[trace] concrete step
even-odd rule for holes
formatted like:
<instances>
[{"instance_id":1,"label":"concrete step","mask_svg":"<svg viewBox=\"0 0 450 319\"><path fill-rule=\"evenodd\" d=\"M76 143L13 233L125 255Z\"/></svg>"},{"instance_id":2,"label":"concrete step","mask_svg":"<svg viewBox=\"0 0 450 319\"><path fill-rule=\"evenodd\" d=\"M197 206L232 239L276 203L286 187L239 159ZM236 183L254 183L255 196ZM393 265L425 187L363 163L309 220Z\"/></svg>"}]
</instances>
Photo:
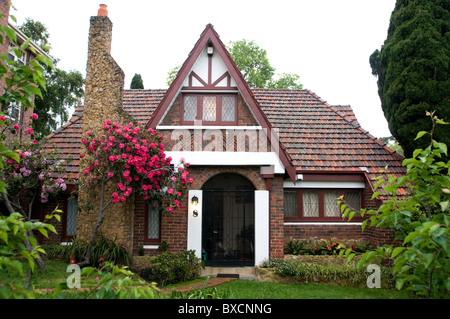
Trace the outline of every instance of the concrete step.
<instances>
[{"instance_id":1,"label":"concrete step","mask_svg":"<svg viewBox=\"0 0 450 319\"><path fill-rule=\"evenodd\" d=\"M205 269L202 269L201 274L202 276L225 277L230 277L243 279L256 280L257 276L256 275L256 267L205 267Z\"/></svg>"}]
</instances>

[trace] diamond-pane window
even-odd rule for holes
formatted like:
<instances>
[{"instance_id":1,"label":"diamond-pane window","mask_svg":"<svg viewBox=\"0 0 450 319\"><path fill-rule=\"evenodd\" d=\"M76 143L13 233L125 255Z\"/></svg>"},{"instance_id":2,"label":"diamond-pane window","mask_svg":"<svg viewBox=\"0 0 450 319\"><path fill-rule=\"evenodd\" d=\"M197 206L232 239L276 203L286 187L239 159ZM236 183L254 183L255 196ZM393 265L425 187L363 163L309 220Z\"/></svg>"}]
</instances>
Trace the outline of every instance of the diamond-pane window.
<instances>
[{"instance_id":1,"label":"diamond-pane window","mask_svg":"<svg viewBox=\"0 0 450 319\"><path fill-rule=\"evenodd\" d=\"M340 198L340 193L337 191L325 191L324 194L324 216L327 217L339 217L340 215L340 208L338 204L337 203L339 196Z\"/></svg>"},{"instance_id":2,"label":"diamond-pane window","mask_svg":"<svg viewBox=\"0 0 450 319\"><path fill-rule=\"evenodd\" d=\"M69 198L67 202L67 217L66 232L66 236L75 236L76 232L77 215L78 203L77 199L75 198Z\"/></svg>"},{"instance_id":3,"label":"diamond-pane window","mask_svg":"<svg viewBox=\"0 0 450 319\"><path fill-rule=\"evenodd\" d=\"M203 120L206 121L215 121L216 119L216 96L204 96L203 99Z\"/></svg>"},{"instance_id":4,"label":"diamond-pane window","mask_svg":"<svg viewBox=\"0 0 450 319\"><path fill-rule=\"evenodd\" d=\"M284 213L285 217L296 217L297 215L297 192L295 191L285 191L284 194Z\"/></svg>"},{"instance_id":5,"label":"diamond-pane window","mask_svg":"<svg viewBox=\"0 0 450 319\"><path fill-rule=\"evenodd\" d=\"M197 113L197 96L185 96L184 99L184 121L193 121L196 119Z\"/></svg>"},{"instance_id":6,"label":"diamond-pane window","mask_svg":"<svg viewBox=\"0 0 450 319\"><path fill-rule=\"evenodd\" d=\"M158 201L154 201L150 203L149 202L148 209L148 239L157 239L159 238L160 228L160 224L159 203Z\"/></svg>"},{"instance_id":7,"label":"diamond-pane window","mask_svg":"<svg viewBox=\"0 0 450 319\"><path fill-rule=\"evenodd\" d=\"M303 203L303 217L318 217L319 215L319 196L318 192L314 191L303 191L302 197Z\"/></svg>"},{"instance_id":8,"label":"diamond-pane window","mask_svg":"<svg viewBox=\"0 0 450 319\"><path fill-rule=\"evenodd\" d=\"M222 99L222 121L235 121L235 107L236 103L235 96L223 96Z\"/></svg>"},{"instance_id":9,"label":"diamond-pane window","mask_svg":"<svg viewBox=\"0 0 450 319\"><path fill-rule=\"evenodd\" d=\"M360 214L359 212L361 208L361 191L357 190L349 190L345 192L345 203L358 213L356 215L356 216L360 216Z\"/></svg>"}]
</instances>

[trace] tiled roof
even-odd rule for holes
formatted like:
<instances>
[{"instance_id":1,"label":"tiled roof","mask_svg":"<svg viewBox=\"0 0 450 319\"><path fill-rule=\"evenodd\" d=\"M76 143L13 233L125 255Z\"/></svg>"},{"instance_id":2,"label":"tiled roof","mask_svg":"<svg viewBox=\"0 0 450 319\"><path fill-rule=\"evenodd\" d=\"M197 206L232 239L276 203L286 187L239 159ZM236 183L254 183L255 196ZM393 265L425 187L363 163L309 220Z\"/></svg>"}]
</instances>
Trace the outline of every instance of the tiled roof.
<instances>
[{"instance_id":1,"label":"tiled roof","mask_svg":"<svg viewBox=\"0 0 450 319\"><path fill-rule=\"evenodd\" d=\"M81 143L80 144L82 133L82 107L78 107L73 114L70 120L60 128L47 136L46 141L43 145L43 149L56 149L61 155L63 160L67 161L67 166L66 170L67 174L64 178L69 185L72 180L78 178Z\"/></svg>"},{"instance_id":2,"label":"tiled roof","mask_svg":"<svg viewBox=\"0 0 450 319\"><path fill-rule=\"evenodd\" d=\"M377 139L361 128L350 106L330 106L309 90L282 90L254 89L253 93L273 127L280 130L280 139L282 143L297 170L302 172L311 171L358 171L365 170L371 178L378 175L379 171L388 166L386 173L397 175L406 173L401 164L402 157L390 149ZM78 170L82 115L82 107L79 107L69 122L48 137L48 141L54 143L63 153L72 155L75 159L68 168L71 177L76 177ZM157 106L164 96L165 90L124 90L124 109L130 113L136 120L147 123Z\"/></svg>"},{"instance_id":3,"label":"tiled roof","mask_svg":"<svg viewBox=\"0 0 450 319\"><path fill-rule=\"evenodd\" d=\"M388 165L386 173L395 175L404 174L406 170L401 166L402 157L389 148L361 127L358 122L350 106L330 106L309 90L278 90L256 89L253 92L260 105L274 127L280 129L280 139L293 161L294 166L300 171L320 171L324 170L339 171L358 171L362 169L368 172L369 177L375 177Z\"/></svg>"}]
</instances>

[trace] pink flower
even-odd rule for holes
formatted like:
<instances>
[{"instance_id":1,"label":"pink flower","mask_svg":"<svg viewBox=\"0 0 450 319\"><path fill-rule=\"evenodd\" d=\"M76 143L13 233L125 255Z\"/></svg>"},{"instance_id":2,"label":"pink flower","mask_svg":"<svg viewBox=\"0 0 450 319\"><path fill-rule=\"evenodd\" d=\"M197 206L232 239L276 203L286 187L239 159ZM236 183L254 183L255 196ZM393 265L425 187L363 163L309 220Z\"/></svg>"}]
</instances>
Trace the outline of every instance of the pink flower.
<instances>
[{"instance_id":1,"label":"pink flower","mask_svg":"<svg viewBox=\"0 0 450 319\"><path fill-rule=\"evenodd\" d=\"M169 213L172 213L173 211L173 207L169 206L167 209Z\"/></svg>"},{"instance_id":2,"label":"pink flower","mask_svg":"<svg viewBox=\"0 0 450 319\"><path fill-rule=\"evenodd\" d=\"M38 115L35 113L33 113L31 117L32 117L33 120L37 120L38 119Z\"/></svg>"},{"instance_id":3,"label":"pink flower","mask_svg":"<svg viewBox=\"0 0 450 319\"><path fill-rule=\"evenodd\" d=\"M0 116L0 120L5 121L6 119L6 117L4 116Z\"/></svg>"},{"instance_id":4,"label":"pink flower","mask_svg":"<svg viewBox=\"0 0 450 319\"><path fill-rule=\"evenodd\" d=\"M194 181L192 178L189 178L188 181L191 185Z\"/></svg>"},{"instance_id":5,"label":"pink flower","mask_svg":"<svg viewBox=\"0 0 450 319\"><path fill-rule=\"evenodd\" d=\"M107 176L110 178L114 176L114 173L112 172L108 172Z\"/></svg>"},{"instance_id":6,"label":"pink flower","mask_svg":"<svg viewBox=\"0 0 450 319\"><path fill-rule=\"evenodd\" d=\"M174 192L175 191L171 188L169 188L167 192L170 194L173 194Z\"/></svg>"},{"instance_id":7,"label":"pink flower","mask_svg":"<svg viewBox=\"0 0 450 319\"><path fill-rule=\"evenodd\" d=\"M32 142L33 144L37 144L37 140L35 138Z\"/></svg>"},{"instance_id":8,"label":"pink flower","mask_svg":"<svg viewBox=\"0 0 450 319\"><path fill-rule=\"evenodd\" d=\"M88 136L92 134L92 130L91 132L90 130L86 132L86 136L87 134Z\"/></svg>"},{"instance_id":9,"label":"pink flower","mask_svg":"<svg viewBox=\"0 0 450 319\"><path fill-rule=\"evenodd\" d=\"M107 119L106 122L106 124L110 125L112 122L110 119Z\"/></svg>"},{"instance_id":10,"label":"pink flower","mask_svg":"<svg viewBox=\"0 0 450 319\"><path fill-rule=\"evenodd\" d=\"M32 128L27 128L26 132L27 130L27 134L29 134L30 135L34 133L32 132L34 132Z\"/></svg>"},{"instance_id":11,"label":"pink flower","mask_svg":"<svg viewBox=\"0 0 450 319\"><path fill-rule=\"evenodd\" d=\"M13 125L13 126L16 130L20 130L20 127L16 124Z\"/></svg>"}]
</instances>

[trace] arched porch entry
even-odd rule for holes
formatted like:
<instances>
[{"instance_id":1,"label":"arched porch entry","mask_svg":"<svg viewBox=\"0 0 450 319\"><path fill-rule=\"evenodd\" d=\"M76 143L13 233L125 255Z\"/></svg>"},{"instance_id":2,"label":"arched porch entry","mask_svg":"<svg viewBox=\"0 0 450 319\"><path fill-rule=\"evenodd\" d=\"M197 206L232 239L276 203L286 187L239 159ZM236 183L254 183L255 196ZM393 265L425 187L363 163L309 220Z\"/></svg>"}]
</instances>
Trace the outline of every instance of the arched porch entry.
<instances>
[{"instance_id":1,"label":"arched porch entry","mask_svg":"<svg viewBox=\"0 0 450 319\"><path fill-rule=\"evenodd\" d=\"M202 257L207 266L253 266L255 263L255 187L249 180L241 175L230 173L223 173L210 178L202 187L203 198L202 205Z\"/></svg>"}]
</instances>

